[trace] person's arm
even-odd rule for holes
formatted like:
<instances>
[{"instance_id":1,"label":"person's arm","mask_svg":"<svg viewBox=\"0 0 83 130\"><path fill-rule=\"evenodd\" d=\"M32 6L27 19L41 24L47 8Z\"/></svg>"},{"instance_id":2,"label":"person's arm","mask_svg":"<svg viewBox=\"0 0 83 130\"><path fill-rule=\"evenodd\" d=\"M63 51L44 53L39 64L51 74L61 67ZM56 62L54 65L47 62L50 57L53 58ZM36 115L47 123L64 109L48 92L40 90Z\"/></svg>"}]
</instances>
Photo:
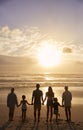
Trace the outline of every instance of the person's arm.
<instances>
[{"instance_id":1,"label":"person's arm","mask_svg":"<svg viewBox=\"0 0 83 130\"><path fill-rule=\"evenodd\" d=\"M34 96L34 92L32 95L32 99L31 104L33 105Z\"/></svg>"},{"instance_id":2,"label":"person's arm","mask_svg":"<svg viewBox=\"0 0 83 130\"><path fill-rule=\"evenodd\" d=\"M47 97L47 93L46 92L45 97L43 101L44 103Z\"/></svg>"},{"instance_id":3,"label":"person's arm","mask_svg":"<svg viewBox=\"0 0 83 130\"><path fill-rule=\"evenodd\" d=\"M19 102L21 103L17 105L17 107L21 106L22 102L22 101Z\"/></svg>"},{"instance_id":4,"label":"person's arm","mask_svg":"<svg viewBox=\"0 0 83 130\"><path fill-rule=\"evenodd\" d=\"M18 102L17 97L15 94L16 106L18 106Z\"/></svg>"},{"instance_id":5,"label":"person's arm","mask_svg":"<svg viewBox=\"0 0 83 130\"><path fill-rule=\"evenodd\" d=\"M44 103L46 99L46 94L45 97L43 101Z\"/></svg>"},{"instance_id":6,"label":"person's arm","mask_svg":"<svg viewBox=\"0 0 83 130\"><path fill-rule=\"evenodd\" d=\"M43 93L42 91L42 98L41 96L42 101L42 105L44 105Z\"/></svg>"},{"instance_id":7,"label":"person's arm","mask_svg":"<svg viewBox=\"0 0 83 130\"><path fill-rule=\"evenodd\" d=\"M64 96L62 94L62 106L64 106Z\"/></svg>"},{"instance_id":8,"label":"person's arm","mask_svg":"<svg viewBox=\"0 0 83 130\"><path fill-rule=\"evenodd\" d=\"M53 92L52 101L54 101L54 94Z\"/></svg>"},{"instance_id":9,"label":"person's arm","mask_svg":"<svg viewBox=\"0 0 83 130\"><path fill-rule=\"evenodd\" d=\"M32 104L28 103L28 101L25 102L29 105L30 105Z\"/></svg>"},{"instance_id":10,"label":"person's arm","mask_svg":"<svg viewBox=\"0 0 83 130\"><path fill-rule=\"evenodd\" d=\"M62 98L62 107L64 104L64 98Z\"/></svg>"},{"instance_id":11,"label":"person's arm","mask_svg":"<svg viewBox=\"0 0 83 130\"><path fill-rule=\"evenodd\" d=\"M72 99L72 93L71 95L71 101Z\"/></svg>"},{"instance_id":12,"label":"person's arm","mask_svg":"<svg viewBox=\"0 0 83 130\"><path fill-rule=\"evenodd\" d=\"M7 107L9 107L9 94L7 97Z\"/></svg>"},{"instance_id":13,"label":"person's arm","mask_svg":"<svg viewBox=\"0 0 83 130\"><path fill-rule=\"evenodd\" d=\"M54 98L54 92L53 94L53 100Z\"/></svg>"},{"instance_id":14,"label":"person's arm","mask_svg":"<svg viewBox=\"0 0 83 130\"><path fill-rule=\"evenodd\" d=\"M62 105L59 103L58 102L58 106L63 107L63 105Z\"/></svg>"}]
</instances>

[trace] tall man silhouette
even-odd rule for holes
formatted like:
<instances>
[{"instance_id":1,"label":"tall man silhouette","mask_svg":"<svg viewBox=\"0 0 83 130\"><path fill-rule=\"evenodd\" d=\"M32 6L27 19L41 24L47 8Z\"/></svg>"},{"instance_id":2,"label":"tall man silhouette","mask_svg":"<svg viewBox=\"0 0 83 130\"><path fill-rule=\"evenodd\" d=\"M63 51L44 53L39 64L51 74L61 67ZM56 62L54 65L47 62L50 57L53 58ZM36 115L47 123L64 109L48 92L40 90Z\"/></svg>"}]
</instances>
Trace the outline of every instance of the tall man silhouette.
<instances>
[{"instance_id":1,"label":"tall man silhouette","mask_svg":"<svg viewBox=\"0 0 83 130\"><path fill-rule=\"evenodd\" d=\"M15 105L18 106L18 103L16 94L14 92L14 88L11 88L11 92L8 94L7 99L7 106L9 109L9 121L13 121L14 113L15 109Z\"/></svg>"},{"instance_id":2,"label":"tall man silhouette","mask_svg":"<svg viewBox=\"0 0 83 130\"><path fill-rule=\"evenodd\" d=\"M72 95L70 91L68 91L68 86L65 86L65 92L63 92L62 97L62 104L65 108L65 112L67 121L71 121L71 105Z\"/></svg>"},{"instance_id":3,"label":"tall man silhouette","mask_svg":"<svg viewBox=\"0 0 83 130\"><path fill-rule=\"evenodd\" d=\"M40 85L41 84L36 84L36 88L33 92L32 97L32 104L34 104L34 120L36 123L36 115L38 111L38 123L40 120L40 116L41 104L41 100L43 103L43 93L40 89L39 91Z\"/></svg>"}]
</instances>

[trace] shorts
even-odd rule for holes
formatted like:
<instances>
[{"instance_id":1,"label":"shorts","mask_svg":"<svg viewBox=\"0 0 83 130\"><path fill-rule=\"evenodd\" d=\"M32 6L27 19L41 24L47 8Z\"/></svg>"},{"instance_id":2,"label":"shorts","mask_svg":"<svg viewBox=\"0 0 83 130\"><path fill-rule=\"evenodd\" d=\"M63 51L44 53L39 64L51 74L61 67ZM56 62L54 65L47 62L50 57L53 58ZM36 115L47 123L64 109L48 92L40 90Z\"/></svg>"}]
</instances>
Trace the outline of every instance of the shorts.
<instances>
[{"instance_id":1,"label":"shorts","mask_svg":"<svg viewBox=\"0 0 83 130\"><path fill-rule=\"evenodd\" d=\"M39 104L34 104L34 110L38 110L36 109L41 110L41 105Z\"/></svg>"},{"instance_id":2,"label":"shorts","mask_svg":"<svg viewBox=\"0 0 83 130\"><path fill-rule=\"evenodd\" d=\"M26 111L28 109L22 109L22 111Z\"/></svg>"},{"instance_id":3,"label":"shorts","mask_svg":"<svg viewBox=\"0 0 83 130\"><path fill-rule=\"evenodd\" d=\"M47 106L49 106L53 107L53 103L52 100L48 100L47 102Z\"/></svg>"},{"instance_id":4,"label":"shorts","mask_svg":"<svg viewBox=\"0 0 83 130\"><path fill-rule=\"evenodd\" d=\"M58 115L56 114L58 114L58 110L54 110L54 114Z\"/></svg>"}]
</instances>

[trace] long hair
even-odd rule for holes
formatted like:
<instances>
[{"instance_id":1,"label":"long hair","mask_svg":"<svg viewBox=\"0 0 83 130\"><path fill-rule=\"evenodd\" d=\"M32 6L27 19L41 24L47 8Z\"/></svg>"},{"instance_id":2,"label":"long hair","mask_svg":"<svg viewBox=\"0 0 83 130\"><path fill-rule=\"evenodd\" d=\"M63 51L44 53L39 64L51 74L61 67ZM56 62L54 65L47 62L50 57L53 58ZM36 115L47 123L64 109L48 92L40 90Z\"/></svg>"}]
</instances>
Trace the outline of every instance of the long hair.
<instances>
[{"instance_id":1,"label":"long hair","mask_svg":"<svg viewBox=\"0 0 83 130\"><path fill-rule=\"evenodd\" d=\"M51 85L50 87L49 85L48 90L48 95L49 97L53 97L54 95Z\"/></svg>"},{"instance_id":2,"label":"long hair","mask_svg":"<svg viewBox=\"0 0 83 130\"><path fill-rule=\"evenodd\" d=\"M50 85L48 88L48 92L54 93L53 92L52 87Z\"/></svg>"}]
</instances>

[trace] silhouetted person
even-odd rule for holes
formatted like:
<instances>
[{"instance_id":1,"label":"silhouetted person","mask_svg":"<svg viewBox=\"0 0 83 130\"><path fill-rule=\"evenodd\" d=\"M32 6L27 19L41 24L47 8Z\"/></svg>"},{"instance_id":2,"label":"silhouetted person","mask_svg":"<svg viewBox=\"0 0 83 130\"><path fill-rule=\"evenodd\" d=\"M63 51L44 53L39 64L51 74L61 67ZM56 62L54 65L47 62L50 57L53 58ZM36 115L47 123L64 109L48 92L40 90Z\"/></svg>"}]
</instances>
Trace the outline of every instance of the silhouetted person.
<instances>
[{"instance_id":1,"label":"silhouetted person","mask_svg":"<svg viewBox=\"0 0 83 130\"><path fill-rule=\"evenodd\" d=\"M9 121L13 121L14 112L15 108L15 105L18 105L17 98L16 94L14 92L14 88L11 88L11 92L8 94L7 99L7 106L9 109Z\"/></svg>"},{"instance_id":2,"label":"silhouetted person","mask_svg":"<svg viewBox=\"0 0 83 130\"><path fill-rule=\"evenodd\" d=\"M60 116L59 111L59 106L62 107L58 101L58 99L56 98L54 98L53 102L54 112L55 116L56 114L56 123L58 120L58 116Z\"/></svg>"},{"instance_id":3,"label":"silhouetted person","mask_svg":"<svg viewBox=\"0 0 83 130\"><path fill-rule=\"evenodd\" d=\"M18 107L21 106L22 114L22 121L24 122L26 119L26 114L27 108L27 104L30 105L26 99L25 101L26 97L25 95L22 95L22 100L21 100L19 105L18 106Z\"/></svg>"},{"instance_id":4,"label":"silhouetted person","mask_svg":"<svg viewBox=\"0 0 83 130\"><path fill-rule=\"evenodd\" d=\"M32 97L32 104L34 104L34 118L35 120L34 121L36 122L36 116L38 110L38 123L40 120L40 116L41 104L41 100L43 103L43 93L40 89L39 91L40 85L41 84L36 84L36 88L33 92Z\"/></svg>"},{"instance_id":5,"label":"silhouetted person","mask_svg":"<svg viewBox=\"0 0 83 130\"><path fill-rule=\"evenodd\" d=\"M71 105L72 95L70 91L68 91L68 86L65 86L65 92L63 92L62 97L62 104L65 108L65 112L67 121L71 121Z\"/></svg>"},{"instance_id":6,"label":"silhouetted person","mask_svg":"<svg viewBox=\"0 0 83 130\"><path fill-rule=\"evenodd\" d=\"M53 103L54 93L51 86L49 87L48 88L48 93L47 91L45 97L44 102L47 98L47 117L46 121L48 122L49 114L50 112L50 121L52 121L52 113Z\"/></svg>"}]
</instances>

